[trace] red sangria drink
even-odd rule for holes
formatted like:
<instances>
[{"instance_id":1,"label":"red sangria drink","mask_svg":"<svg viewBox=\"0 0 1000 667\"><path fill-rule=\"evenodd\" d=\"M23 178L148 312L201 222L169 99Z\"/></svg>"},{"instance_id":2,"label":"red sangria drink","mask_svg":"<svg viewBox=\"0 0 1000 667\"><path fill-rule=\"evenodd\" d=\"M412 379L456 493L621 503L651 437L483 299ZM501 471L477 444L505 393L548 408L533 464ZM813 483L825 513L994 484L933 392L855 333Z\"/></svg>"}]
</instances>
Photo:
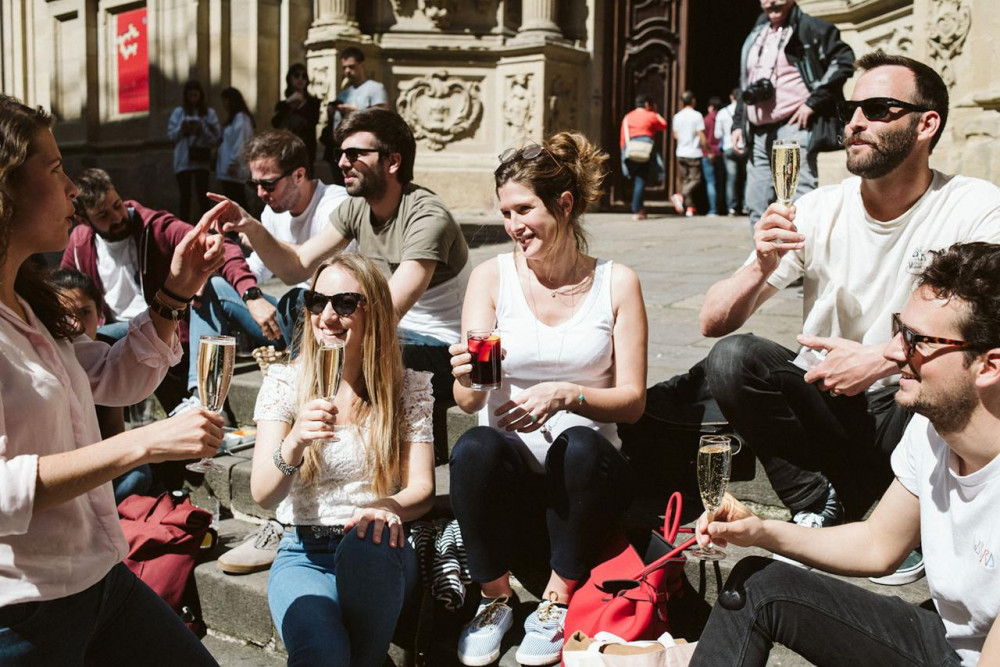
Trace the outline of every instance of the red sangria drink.
<instances>
[{"instance_id":1,"label":"red sangria drink","mask_svg":"<svg viewBox=\"0 0 1000 667\"><path fill-rule=\"evenodd\" d=\"M467 336L468 347L472 366L470 377L472 388L478 390L491 390L501 388L501 351L499 330L469 330Z\"/></svg>"}]
</instances>

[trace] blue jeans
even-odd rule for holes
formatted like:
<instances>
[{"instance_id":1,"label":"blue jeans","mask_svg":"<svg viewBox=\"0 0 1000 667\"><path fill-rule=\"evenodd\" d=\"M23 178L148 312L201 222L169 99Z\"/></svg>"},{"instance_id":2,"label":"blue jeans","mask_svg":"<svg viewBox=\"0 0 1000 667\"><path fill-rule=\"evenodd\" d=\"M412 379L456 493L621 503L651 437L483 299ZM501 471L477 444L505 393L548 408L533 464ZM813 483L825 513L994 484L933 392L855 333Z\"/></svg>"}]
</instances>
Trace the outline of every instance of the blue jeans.
<instances>
[{"instance_id":1,"label":"blue jeans","mask_svg":"<svg viewBox=\"0 0 1000 667\"><path fill-rule=\"evenodd\" d=\"M628 168L632 178L632 187L633 185L631 208L632 213L638 213L644 209L644 194L646 186L646 181L649 180L649 171L651 162L640 163L628 160Z\"/></svg>"},{"instance_id":2,"label":"blue jeans","mask_svg":"<svg viewBox=\"0 0 1000 667\"><path fill-rule=\"evenodd\" d=\"M713 215L717 213L716 165L718 158L702 156L702 170L706 185L706 193L709 207L708 214Z\"/></svg>"},{"instance_id":3,"label":"blue jeans","mask_svg":"<svg viewBox=\"0 0 1000 667\"><path fill-rule=\"evenodd\" d=\"M80 593L44 602L28 602L0 607L0 663L6 666L159 665L218 665L215 660L169 606L120 562L100 581Z\"/></svg>"},{"instance_id":4,"label":"blue jeans","mask_svg":"<svg viewBox=\"0 0 1000 667\"><path fill-rule=\"evenodd\" d=\"M119 340L125 337L128 331L129 321L117 321L100 326L97 331L97 338L112 345Z\"/></svg>"},{"instance_id":5,"label":"blue jeans","mask_svg":"<svg viewBox=\"0 0 1000 667\"><path fill-rule=\"evenodd\" d=\"M273 621L288 652L288 665L339 665L355 667L382 667L398 619L406 601L418 591L418 567L416 554L407 540L402 547L388 547L388 529L383 530L381 545L372 542L373 529L361 540L354 530L342 537L315 537L307 525L286 531L271 569L268 587L268 600ZM344 568L345 576L336 576L339 569Z\"/></svg>"},{"instance_id":6,"label":"blue jeans","mask_svg":"<svg viewBox=\"0 0 1000 667\"><path fill-rule=\"evenodd\" d=\"M691 667L725 665L730 666L765 665L773 643L779 642L815 664L866 665L917 665L958 666L962 661L946 640L944 627L938 613L908 603L897 597L881 595L831 577L759 556L750 556L736 564L719 598L726 603L716 602L690 663Z\"/></svg>"},{"instance_id":7,"label":"blue jeans","mask_svg":"<svg viewBox=\"0 0 1000 667\"><path fill-rule=\"evenodd\" d=\"M817 153L808 151L812 131L783 122L761 127L750 126L752 152L746 167L747 179L746 203L750 213L751 228L762 216L767 207L776 200L770 166L770 154L773 142L777 140L798 140L800 147L800 172L798 185L794 198L795 200L816 188L818 183Z\"/></svg>"},{"instance_id":8,"label":"blue jeans","mask_svg":"<svg viewBox=\"0 0 1000 667\"><path fill-rule=\"evenodd\" d=\"M299 287L291 288L280 300L265 294L264 298L278 309L277 317L283 340L273 341L265 338L259 326L252 316L246 304L233 286L222 277L215 275L208 281L198 302L192 304L190 316L190 340L194 351L201 335L231 335L238 330L249 338L252 348L272 344L278 349L284 349L291 339L297 313L295 309L302 291ZM195 389L197 381L196 364L197 354L191 354L188 378L188 389Z\"/></svg>"},{"instance_id":9,"label":"blue jeans","mask_svg":"<svg viewBox=\"0 0 1000 667\"><path fill-rule=\"evenodd\" d=\"M745 206L746 172L745 164L746 159L745 155L737 153L734 149L729 149L724 152L723 159L726 175L726 205L729 210L739 212L743 210Z\"/></svg>"},{"instance_id":10,"label":"blue jeans","mask_svg":"<svg viewBox=\"0 0 1000 667\"><path fill-rule=\"evenodd\" d=\"M147 493L152 485L153 477L152 469L149 464L143 464L118 477L113 480L113 485L115 500L116 504L120 504L125 498L136 494L143 495Z\"/></svg>"}]
</instances>

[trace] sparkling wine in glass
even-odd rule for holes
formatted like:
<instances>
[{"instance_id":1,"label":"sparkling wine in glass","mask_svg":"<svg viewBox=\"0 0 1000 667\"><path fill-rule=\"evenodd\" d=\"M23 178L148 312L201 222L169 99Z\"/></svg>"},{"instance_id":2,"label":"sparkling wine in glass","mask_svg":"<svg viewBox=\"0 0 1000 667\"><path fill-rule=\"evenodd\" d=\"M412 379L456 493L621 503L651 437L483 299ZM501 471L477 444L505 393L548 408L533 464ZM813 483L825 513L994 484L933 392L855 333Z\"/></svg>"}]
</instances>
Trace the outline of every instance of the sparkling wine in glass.
<instances>
[{"instance_id":1,"label":"sparkling wine in glass","mask_svg":"<svg viewBox=\"0 0 1000 667\"><path fill-rule=\"evenodd\" d=\"M726 490L731 474L731 459L732 455L731 440L728 436L712 435L703 435L700 440L697 458L697 470L699 489L702 501L707 513L707 520L709 524L714 518L714 512L718 509ZM705 547L692 550L691 555L703 560L719 560L725 557L725 552L717 548L711 542Z\"/></svg>"},{"instance_id":2,"label":"sparkling wine in glass","mask_svg":"<svg viewBox=\"0 0 1000 667\"><path fill-rule=\"evenodd\" d=\"M321 343L317 356L317 370L318 395L322 398L332 401L338 391L343 369L345 346L344 341L338 340Z\"/></svg>"},{"instance_id":3,"label":"sparkling wine in glass","mask_svg":"<svg viewBox=\"0 0 1000 667\"><path fill-rule=\"evenodd\" d=\"M800 166L800 159L801 153L798 141L792 140L775 140L772 146L771 157L771 170L776 196L779 202L785 206L790 206L798 186Z\"/></svg>"},{"instance_id":4,"label":"sparkling wine in glass","mask_svg":"<svg viewBox=\"0 0 1000 667\"><path fill-rule=\"evenodd\" d=\"M234 370L236 349L235 338L231 336L202 335L199 340L196 363L198 389L200 402L208 410L216 412L221 411L228 393ZM199 461L186 465L187 470L204 473L218 466L212 462L210 458L205 458Z\"/></svg>"}]
</instances>

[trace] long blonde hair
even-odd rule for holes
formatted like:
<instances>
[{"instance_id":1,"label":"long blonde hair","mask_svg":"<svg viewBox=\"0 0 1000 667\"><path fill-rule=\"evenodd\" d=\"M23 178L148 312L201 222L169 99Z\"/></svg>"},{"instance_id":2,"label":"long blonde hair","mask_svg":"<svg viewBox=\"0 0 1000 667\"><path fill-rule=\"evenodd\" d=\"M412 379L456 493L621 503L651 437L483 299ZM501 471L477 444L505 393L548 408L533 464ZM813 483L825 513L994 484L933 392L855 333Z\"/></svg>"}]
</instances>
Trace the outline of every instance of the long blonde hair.
<instances>
[{"instance_id":1,"label":"long blonde hair","mask_svg":"<svg viewBox=\"0 0 1000 667\"><path fill-rule=\"evenodd\" d=\"M314 274L311 283L313 290L321 273L332 267L339 267L351 274L360 285L367 302L358 306L366 309L366 325L362 340L362 371L363 385L351 410L353 421L358 423L366 418L370 420L369 437L365 446L373 490L380 496L389 495L401 479L402 462L401 441L404 422L401 403L403 380L402 356L396 333L397 321L387 281L376 265L366 257L351 253L341 253L321 265ZM297 397L299 407L318 397L316 357L319 346L312 328L309 312L303 308L303 325L301 330ZM320 464L316 447L309 447L300 475L305 482L313 481Z\"/></svg>"}]
</instances>

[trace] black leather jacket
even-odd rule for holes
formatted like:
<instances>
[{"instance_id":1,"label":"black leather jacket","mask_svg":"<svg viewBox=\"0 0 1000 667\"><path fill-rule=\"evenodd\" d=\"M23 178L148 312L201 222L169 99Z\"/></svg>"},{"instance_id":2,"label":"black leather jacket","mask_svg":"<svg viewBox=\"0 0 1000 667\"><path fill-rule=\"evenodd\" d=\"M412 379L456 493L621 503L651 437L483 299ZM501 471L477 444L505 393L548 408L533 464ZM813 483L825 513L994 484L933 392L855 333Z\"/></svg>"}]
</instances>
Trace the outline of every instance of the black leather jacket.
<instances>
[{"instance_id":1,"label":"black leather jacket","mask_svg":"<svg viewBox=\"0 0 1000 667\"><path fill-rule=\"evenodd\" d=\"M807 15L796 5L789 14L788 23L794 30L784 49L789 62L797 68L810 93L806 103L819 116L831 117L836 115L836 103L844 99L842 86L853 74L854 52L841 38L839 29L829 22ZM743 44L741 56L741 91L751 82L746 81L747 60L752 46L760 34L769 24L767 17L762 14ZM738 101L734 119L734 128L746 127L746 109L742 101Z\"/></svg>"}]
</instances>

